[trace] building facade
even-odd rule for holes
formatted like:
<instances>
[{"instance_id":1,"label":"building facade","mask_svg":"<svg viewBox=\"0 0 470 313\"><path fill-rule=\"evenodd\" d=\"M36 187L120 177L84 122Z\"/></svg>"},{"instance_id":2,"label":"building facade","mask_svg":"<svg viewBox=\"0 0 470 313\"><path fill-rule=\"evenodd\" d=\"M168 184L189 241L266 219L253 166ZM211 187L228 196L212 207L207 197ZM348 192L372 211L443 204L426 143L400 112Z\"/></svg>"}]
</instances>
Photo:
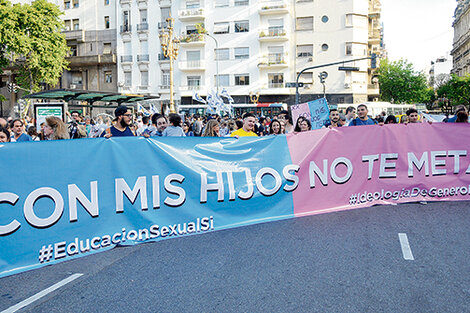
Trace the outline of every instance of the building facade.
<instances>
[{"instance_id":1,"label":"building facade","mask_svg":"<svg viewBox=\"0 0 470 313\"><path fill-rule=\"evenodd\" d=\"M164 102L169 100L169 61L162 53L159 40L159 32L164 28L168 17L174 18L174 30L180 41L178 57L174 64L175 99L182 104L198 103L191 99L195 92L204 97L213 90L225 88L237 103L250 103L250 94L260 94L259 102L277 102L294 103L296 88L288 88L287 82L295 82L298 73L306 67L340 61L366 57L373 52L380 56L383 50L379 0L294 0L263 1L243 0L185 0L175 1L119 0L117 12L117 21L119 33L117 37L118 71L118 87L120 92L160 94ZM366 60L346 65L359 69L341 71L335 66L308 71L302 74L299 81L305 84L300 90L302 102L323 96L323 88L330 103L356 103L376 99L379 94L374 72L370 67L370 61ZM318 76L321 72L328 72L324 87ZM207 34L200 33L201 26Z\"/></svg>"},{"instance_id":2,"label":"building facade","mask_svg":"<svg viewBox=\"0 0 470 313\"><path fill-rule=\"evenodd\" d=\"M453 24L454 32L453 48L451 52L453 59L453 65L452 72L458 76L464 76L470 73L470 1L466 0L458 0L458 4L455 13L455 19Z\"/></svg>"},{"instance_id":3,"label":"building facade","mask_svg":"<svg viewBox=\"0 0 470 313\"><path fill-rule=\"evenodd\" d=\"M64 12L65 35L70 49L70 70L64 72L58 87L66 88L153 95L160 95L162 104L170 101L170 63L162 52L159 34L167 25L167 19L171 16L174 20L174 32L180 41L178 57L174 63L174 97L177 104L198 104L191 99L196 92L204 98L213 90L225 88L237 103L250 103L250 94L259 94L259 102L266 103L280 102L293 104L295 100L295 88L290 87L296 80L298 73L307 67L341 61L364 58L375 52L380 57L383 53L383 34L380 20L381 8L379 0L206 0L53 0ZM341 69L337 65L306 71L298 79L304 84L299 90L301 103L326 95L331 104L355 103L378 100L379 91L375 71L371 68L370 59L344 64ZM328 77L321 83L319 76L324 71Z\"/></svg>"}]
</instances>

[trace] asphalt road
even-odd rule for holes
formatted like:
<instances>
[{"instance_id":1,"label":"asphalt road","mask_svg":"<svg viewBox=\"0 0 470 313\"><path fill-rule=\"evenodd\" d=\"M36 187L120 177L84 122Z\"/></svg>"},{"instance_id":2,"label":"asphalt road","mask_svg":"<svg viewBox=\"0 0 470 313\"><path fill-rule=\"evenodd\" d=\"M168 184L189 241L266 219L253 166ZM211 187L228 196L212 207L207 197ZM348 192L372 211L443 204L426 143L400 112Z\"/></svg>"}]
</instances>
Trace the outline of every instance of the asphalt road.
<instances>
[{"instance_id":1,"label":"asphalt road","mask_svg":"<svg viewBox=\"0 0 470 313\"><path fill-rule=\"evenodd\" d=\"M279 221L129 247L120 247L109 251L0 279L0 312L76 273L83 275L22 309L27 312L470 312L470 202L438 202L425 205L415 204L384 206ZM398 233L406 234L414 260L405 260Z\"/></svg>"}]
</instances>

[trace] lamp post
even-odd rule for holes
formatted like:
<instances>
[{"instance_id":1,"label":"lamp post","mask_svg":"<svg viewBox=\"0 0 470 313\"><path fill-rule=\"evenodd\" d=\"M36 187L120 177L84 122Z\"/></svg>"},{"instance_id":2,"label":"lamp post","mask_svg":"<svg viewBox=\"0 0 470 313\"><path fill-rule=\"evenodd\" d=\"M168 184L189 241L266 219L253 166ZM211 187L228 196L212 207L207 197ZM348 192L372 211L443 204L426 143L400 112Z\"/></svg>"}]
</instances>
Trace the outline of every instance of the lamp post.
<instances>
[{"instance_id":1,"label":"lamp post","mask_svg":"<svg viewBox=\"0 0 470 313\"><path fill-rule=\"evenodd\" d=\"M217 55L217 51L215 54L216 62L216 87L217 95L219 95L219 80L218 82L219 76L218 78L219 72L219 64ZM216 50L218 50L218 42L216 38L211 35L207 32L206 31L206 35L214 40L216 45Z\"/></svg>"},{"instance_id":2,"label":"lamp post","mask_svg":"<svg viewBox=\"0 0 470 313\"><path fill-rule=\"evenodd\" d=\"M162 49L163 53L165 57L169 58L170 62L170 113L176 113L174 102L174 90L173 67L173 61L177 58L179 49L180 39L176 37L173 37L174 24L174 20L171 16L166 20L167 24L166 28L163 28L159 36Z\"/></svg>"}]
</instances>

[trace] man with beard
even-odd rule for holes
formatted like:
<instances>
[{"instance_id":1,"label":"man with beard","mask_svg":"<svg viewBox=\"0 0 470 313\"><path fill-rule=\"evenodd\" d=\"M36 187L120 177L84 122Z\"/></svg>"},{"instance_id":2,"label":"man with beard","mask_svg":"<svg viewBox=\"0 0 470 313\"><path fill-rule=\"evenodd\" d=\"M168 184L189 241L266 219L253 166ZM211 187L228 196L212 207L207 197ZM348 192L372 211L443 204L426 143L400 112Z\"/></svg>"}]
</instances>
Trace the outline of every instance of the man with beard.
<instances>
[{"instance_id":1,"label":"man with beard","mask_svg":"<svg viewBox=\"0 0 470 313\"><path fill-rule=\"evenodd\" d=\"M331 109L330 112L329 116L329 120L325 122L325 127L341 127L343 126L340 120L340 118L339 111L336 109Z\"/></svg>"},{"instance_id":2,"label":"man with beard","mask_svg":"<svg viewBox=\"0 0 470 313\"><path fill-rule=\"evenodd\" d=\"M357 107L357 111L358 117L355 119L351 120L351 121L348 126L357 126L370 125L374 125L378 123L374 120L368 117L368 109L366 105L365 104L361 104Z\"/></svg>"},{"instance_id":3,"label":"man with beard","mask_svg":"<svg viewBox=\"0 0 470 313\"><path fill-rule=\"evenodd\" d=\"M108 138L112 136L114 137L127 136L134 136L134 134L129 127L131 123L132 115L131 111L125 106L119 106L115 111L116 123L105 131L101 136L102 137Z\"/></svg>"}]
</instances>

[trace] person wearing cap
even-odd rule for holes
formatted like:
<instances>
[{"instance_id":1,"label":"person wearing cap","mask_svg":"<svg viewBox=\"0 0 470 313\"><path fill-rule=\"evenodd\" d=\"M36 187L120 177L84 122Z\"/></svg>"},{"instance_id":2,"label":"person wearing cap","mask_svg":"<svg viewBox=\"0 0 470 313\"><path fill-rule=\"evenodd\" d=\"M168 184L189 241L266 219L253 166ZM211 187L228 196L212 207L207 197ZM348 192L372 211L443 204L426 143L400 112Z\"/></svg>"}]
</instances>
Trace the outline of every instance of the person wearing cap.
<instances>
[{"instance_id":1,"label":"person wearing cap","mask_svg":"<svg viewBox=\"0 0 470 313\"><path fill-rule=\"evenodd\" d=\"M132 114L130 110L125 106L119 106L115 111L116 123L101 134L101 137L110 138L108 137L134 136L134 134L130 128L132 118Z\"/></svg>"}]
</instances>

